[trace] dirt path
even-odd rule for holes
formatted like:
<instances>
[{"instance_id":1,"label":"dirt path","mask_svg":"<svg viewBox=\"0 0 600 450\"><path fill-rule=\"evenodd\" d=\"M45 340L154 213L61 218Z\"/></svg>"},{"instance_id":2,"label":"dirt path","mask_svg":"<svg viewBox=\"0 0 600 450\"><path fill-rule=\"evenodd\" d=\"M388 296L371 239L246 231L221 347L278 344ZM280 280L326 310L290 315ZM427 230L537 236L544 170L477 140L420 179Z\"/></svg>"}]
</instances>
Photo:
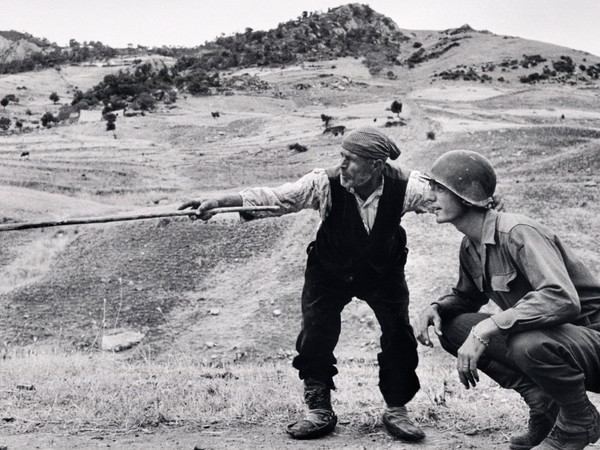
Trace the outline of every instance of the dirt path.
<instances>
[{"instance_id":1,"label":"dirt path","mask_svg":"<svg viewBox=\"0 0 600 450\"><path fill-rule=\"evenodd\" d=\"M135 450L160 449L218 450L225 449L312 449L327 450L350 449L370 450L385 449L416 449L439 450L470 449L497 450L506 448L505 438L500 434L489 436L469 436L453 431L441 431L426 427L426 439L420 443L409 443L393 439L380 425L374 429L362 432L350 429L342 424L337 427L333 434L315 441L299 441L290 439L282 428L247 426L237 426L230 428L208 428L201 430L188 430L184 428L161 428L157 430L142 431L131 434L113 434L105 432L90 432L71 435L62 431L6 436L0 438L0 448L5 447L9 450L32 448L69 450L103 448Z\"/></svg>"}]
</instances>

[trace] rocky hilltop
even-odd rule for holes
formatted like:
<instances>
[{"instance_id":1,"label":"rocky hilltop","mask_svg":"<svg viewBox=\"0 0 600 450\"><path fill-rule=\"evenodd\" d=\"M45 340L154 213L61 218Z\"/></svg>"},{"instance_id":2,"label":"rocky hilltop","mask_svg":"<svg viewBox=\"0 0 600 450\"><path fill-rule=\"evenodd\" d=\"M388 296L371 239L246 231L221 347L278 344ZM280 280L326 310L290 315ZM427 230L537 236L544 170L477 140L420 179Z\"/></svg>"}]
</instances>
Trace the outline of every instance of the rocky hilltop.
<instances>
[{"instance_id":1,"label":"rocky hilltop","mask_svg":"<svg viewBox=\"0 0 600 450\"><path fill-rule=\"evenodd\" d=\"M19 36L8 33L0 32L0 60L3 64L18 60L22 60L34 54L39 54L44 52L43 48L25 37L25 35ZM4 36L12 36L12 38Z\"/></svg>"},{"instance_id":2,"label":"rocky hilltop","mask_svg":"<svg viewBox=\"0 0 600 450\"><path fill-rule=\"evenodd\" d=\"M547 81L570 82L596 81L600 74L600 57L555 45L509 36L501 36L485 30L478 31L466 24L453 29L434 31L401 29L392 19L375 11L368 5L353 3L320 12L304 12L298 17L267 31L247 29L242 33L218 37L213 41L191 48L162 48L112 49L99 42L79 43L72 40L68 48L60 48L44 39L38 39L26 34L14 32L0 32L0 73L15 73L68 64L104 61L110 64L110 59L118 55L174 57L177 62L173 68L179 72L193 72L195 78L209 72L215 73L253 67L278 67L350 57L359 58L368 67L370 75L391 79L410 77L486 82L520 81L524 83L534 83ZM201 88L196 94L206 94L209 89Z\"/></svg>"}]
</instances>

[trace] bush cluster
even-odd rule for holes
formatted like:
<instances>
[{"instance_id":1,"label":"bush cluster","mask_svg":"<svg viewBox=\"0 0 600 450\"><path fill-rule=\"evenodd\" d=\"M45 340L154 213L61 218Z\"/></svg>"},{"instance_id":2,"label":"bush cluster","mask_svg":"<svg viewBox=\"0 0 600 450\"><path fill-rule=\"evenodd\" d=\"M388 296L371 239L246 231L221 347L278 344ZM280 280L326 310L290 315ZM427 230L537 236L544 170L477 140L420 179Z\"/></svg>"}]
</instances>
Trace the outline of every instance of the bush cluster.
<instances>
[{"instance_id":1,"label":"bush cluster","mask_svg":"<svg viewBox=\"0 0 600 450\"><path fill-rule=\"evenodd\" d=\"M438 74L434 74L433 77L438 77L445 80L457 80L485 82L491 82L493 78L485 73L479 74L478 71L471 67L461 66L454 70L447 70L443 71Z\"/></svg>"},{"instance_id":2,"label":"bush cluster","mask_svg":"<svg viewBox=\"0 0 600 450\"><path fill-rule=\"evenodd\" d=\"M0 64L0 74L12 74L49 68L56 67L67 64L73 64L95 60L104 60L109 59L117 55L117 50L104 45L100 42L91 42L83 46L72 47L67 51L52 45L46 41L42 41L43 52L33 53L27 57L21 60L14 60ZM26 39L39 45L40 42L29 36Z\"/></svg>"},{"instance_id":3,"label":"bush cluster","mask_svg":"<svg viewBox=\"0 0 600 450\"><path fill-rule=\"evenodd\" d=\"M174 79L167 68L154 73L150 64L144 64L137 67L133 73L121 70L116 74L105 75L103 81L85 93L79 90L75 91L72 105L82 109L86 109L100 104L104 105L103 114L113 111L128 108L145 111L154 109L157 101L162 101L169 104L176 100L176 93L173 88Z\"/></svg>"},{"instance_id":4,"label":"bush cluster","mask_svg":"<svg viewBox=\"0 0 600 450\"><path fill-rule=\"evenodd\" d=\"M303 13L298 19L279 24L277 28L267 31L254 31L248 27L244 33L220 37L200 49L199 54L192 58L180 58L179 63L187 69L190 65L208 72L226 70L234 67L267 66L276 66L307 61L313 61L350 56L359 57L383 53L383 59L393 61L399 53L399 44L409 39L397 29L392 21L383 16L376 14L368 5L350 4L329 10L326 14Z\"/></svg>"}]
</instances>

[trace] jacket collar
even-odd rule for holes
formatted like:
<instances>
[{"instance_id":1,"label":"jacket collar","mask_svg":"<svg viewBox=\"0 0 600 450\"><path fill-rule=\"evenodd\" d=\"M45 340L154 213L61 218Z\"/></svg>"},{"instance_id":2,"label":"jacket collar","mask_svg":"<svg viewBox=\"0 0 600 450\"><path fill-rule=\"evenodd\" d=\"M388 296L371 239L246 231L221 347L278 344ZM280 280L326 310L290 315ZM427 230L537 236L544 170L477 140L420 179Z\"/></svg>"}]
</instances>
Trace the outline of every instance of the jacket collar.
<instances>
[{"instance_id":1,"label":"jacket collar","mask_svg":"<svg viewBox=\"0 0 600 450\"><path fill-rule=\"evenodd\" d=\"M494 210L488 210L485 214L483 223L482 228L482 235L481 240L482 246L489 244L496 244L496 232L497 226L498 212ZM468 238L466 241L466 247L471 247L469 246L474 245Z\"/></svg>"}]
</instances>

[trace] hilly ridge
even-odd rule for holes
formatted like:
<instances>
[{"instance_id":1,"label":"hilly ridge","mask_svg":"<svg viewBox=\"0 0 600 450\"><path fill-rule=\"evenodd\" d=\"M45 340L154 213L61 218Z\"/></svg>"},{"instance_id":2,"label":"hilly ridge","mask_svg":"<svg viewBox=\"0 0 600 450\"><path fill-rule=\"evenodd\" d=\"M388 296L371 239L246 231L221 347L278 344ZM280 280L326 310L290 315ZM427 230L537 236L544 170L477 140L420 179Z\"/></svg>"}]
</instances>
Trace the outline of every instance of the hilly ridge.
<instances>
[{"instance_id":1,"label":"hilly ridge","mask_svg":"<svg viewBox=\"0 0 600 450\"><path fill-rule=\"evenodd\" d=\"M435 31L401 29L392 19L376 12L369 5L351 3L321 12L305 12L297 18L280 24L276 28L264 31L247 28L245 32L220 37L193 48L177 48L169 47L112 49L99 42L80 43L72 40L69 47L61 48L43 38L39 39L27 34L10 31L0 32L0 66L7 72L57 66L61 64L106 61L115 56L158 55L177 59L172 70L202 72L231 70L236 68L261 67L307 63L345 57L361 58L370 71L371 75L392 78L399 76L397 71L423 65L437 76L446 71L446 76L456 75L461 69L475 81L490 81L505 78L503 73L519 68L539 68L527 74L539 72L559 81L584 81L598 78L600 71L600 57L554 45L508 36L500 36L487 31L478 31L466 24L454 29ZM540 81L540 77L534 77L529 81ZM21 64L11 69L10 63ZM567 63L560 65L561 58ZM496 74L489 74L497 68Z\"/></svg>"}]
</instances>

